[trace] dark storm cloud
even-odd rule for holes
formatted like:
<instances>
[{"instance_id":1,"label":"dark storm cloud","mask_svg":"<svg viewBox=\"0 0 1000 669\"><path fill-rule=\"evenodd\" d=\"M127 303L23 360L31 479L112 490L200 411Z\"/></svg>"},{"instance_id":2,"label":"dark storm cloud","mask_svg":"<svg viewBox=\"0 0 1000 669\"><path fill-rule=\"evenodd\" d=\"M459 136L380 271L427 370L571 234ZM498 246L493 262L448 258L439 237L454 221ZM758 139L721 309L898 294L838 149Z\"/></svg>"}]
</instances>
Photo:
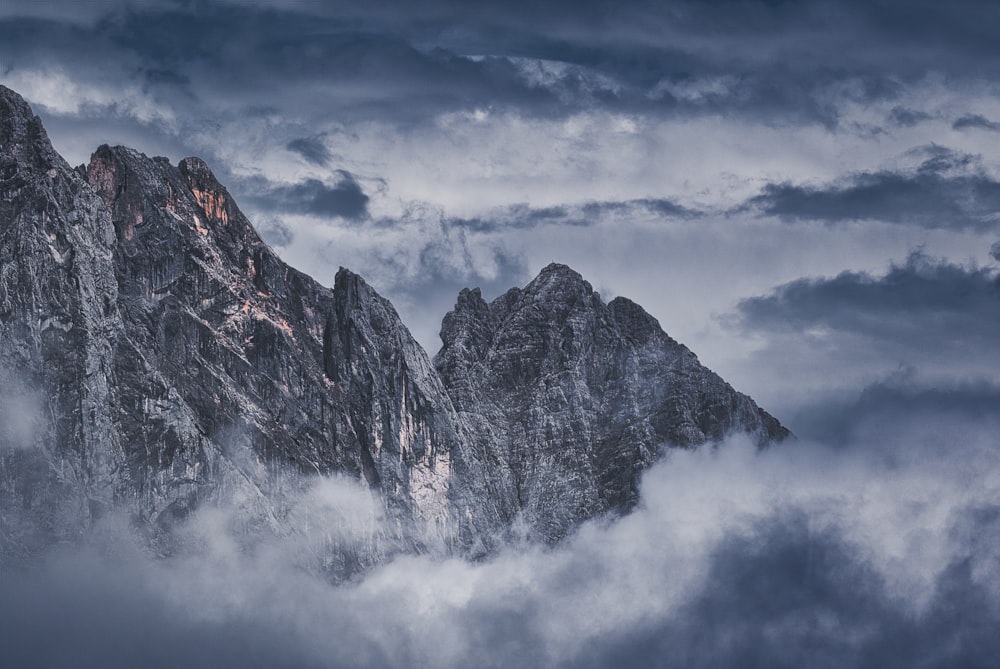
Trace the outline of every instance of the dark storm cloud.
<instances>
[{"instance_id":1,"label":"dark storm cloud","mask_svg":"<svg viewBox=\"0 0 1000 669\"><path fill-rule=\"evenodd\" d=\"M897 106L892 109L889 116L889 122L896 126L908 128L916 125L921 122L931 119L931 115L921 111L904 107Z\"/></svg>"},{"instance_id":2,"label":"dark storm cloud","mask_svg":"<svg viewBox=\"0 0 1000 669\"><path fill-rule=\"evenodd\" d=\"M428 2L370 6L353 3L274 3L270 6L219 2L94 5L92 22L58 21L56 12L40 12L30 3L8 3L0 19L1 53L8 69L56 63L82 75L101 61L123 63L122 75L136 77L155 95L186 96L192 108L270 104L290 114L334 112L345 120L377 117L407 122L445 110L480 107L516 108L521 114L563 114L596 107L652 114L739 113L778 122L820 122L832 127L838 120L837 100L871 101L894 98L905 84L934 71L970 81L988 76L1000 63L992 34L983 27L1000 22L1000 11L992 3L962 2L960 7L929 2L907 3L904 22L890 4L816 2L731 2L620 3L611 10L601 2L560 5ZM525 69L520 59L558 63L539 79Z\"/></svg>"},{"instance_id":3,"label":"dark storm cloud","mask_svg":"<svg viewBox=\"0 0 1000 669\"><path fill-rule=\"evenodd\" d=\"M245 197L247 201L262 210L306 214L322 217L338 217L357 221L368 217L367 205L370 200L352 174L343 170L337 170L338 181L333 185L329 185L317 179L309 179L290 186L277 186L258 183L258 188L255 192L246 187L242 190L253 193Z\"/></svg>"},{"instance_id":4,"label":"dark storm cloud","mask_svg":"<svg viewBox=\"0 0 1000 669\"><path fill-rule=\"evenodd\" d=\"M494 232L504 230L526 229L548 224L578 225L582 226L589 225L591 222L571 217L570 211L565 207L553 207L533 208L527 205L514 205L497 212L494 216L489 217L465 218L452 218L447 220L447 225L473 232Z\"/></svg>"},{"instance_id":5,"label":"dark storm cloud","mask_svg":"<svg viewBox=\"0 0 1000 669\"><path fill-rule=\"evenodd\" d=\"M187 73L196 81L232 97L235 103L271 105L287 113L335 113L347 120L382 118L404 121L445 109L480 104L522 105L541 109L554 100L549 93L524 81L516 67L504 58L467 59L435 45L417 45L406 35L395 33L377 23L367 26L355 20L309 15L309 5L288 9L202 4L195 10L181 9L152 13L130 13L101 25L107 34L98 37L158 68Z\"/></svg>"},{"instance_id":6,"label":"dark storm cloud","mask_svg":"<svg viewBox=\"0 0 1000 669\"><path fill-rule=\"evenodd\" d=\"M632 200L589 202L582 205L571 205L535 208L522 204L501 208L488 217L447 219L447 225L473 232L494 232L509 230L529 229L544 225L563 225L579 227L586 227L599 224L603 218L612 215L626 216L644 213L650 213L660 217L674 219L691 219L703 216L702 212L685 207L667 198L641 198Z\"/></svg>"},{"instance_id":7,"label":"dark storm cloud","mask_svg":"<svg viewBox=\"0 0 1000 669\"><path fill-rule=\"evenodd\" d=\"M665 218L678 219L692 219L702 216L703 212L685 207L670 199L664 198L641 198L633 200L619 201L589 202L580 209L586 217L597 217L609 214L627 214L632 213L639 209Z\"/></svg>"},{"instance_id":8,"label":"dark storm cloud","mask_svg":"<svg viewBox=\"0 0 1000 669\"><path fill-rule=\"evenodd\" d=\"M844 397L825 397L800 407L794 414L787 417L787 422L795 427L795 434L802 438L820 440L826 443L851 443L862 439L865 433L875 430L890 430L913 414L943 416L953 421L973 424L1000 423L1000 387L982 381L951 384L929 384L920 380L913 368L898 370L883 380L869 385L856 395Z\"/></svg>"},{"instance_id":9,"label":"dark storm cloud","mask_svg":"<svg viewBox=\"0 0 1000 669\"><path fill-rule=\"evenodd\" d=\"M747 204L765 213L789 220L814 220L829 223L863 220L876 220L928 228L943 228L988 230L1000 228L1000 183L983 170L977 168L978 157L957 153L938 146L921 149L930 155L916 169L907 171L884 171L855 173L836 182L822 185L770 184Z\"/></svg>"},{"instance_id":10,"label":"dark storm cloud","mask_svg":"<svg viewBox=\"0 0 1000 669\"><path fill-rule=\"evenodd\" d=\"M320 166L326 166L332 158L330 151L323 142L321 138L297 138L290 141L286 146L287 149L299 155L312 164Z\"/></svg>"},{"instance_id":11,"label":"dark storm cloud","mask_svg":"<svg viewBox=\"0 0 1000 669\"><path fill-rule=\"evenodd\" d=\"M957 130L961 130L973 128L994 131L1000 131L1000 123L994 122L979 114L969 114L956 119L953 123L952 127Z\"/></svg>"},{"instance_id":12,"label":"dark storm cloud","mask_svg":"<svg viewBox=\"0 0 1000 669\"><path fill-rule=\"evenodd\" d=\"M747 329L776 332L798 332L811 329L859 336L911 351L924 352L928 355L947 349L966 350L969 355L990 352L994 355L1000 352L1000 340L995 336L1000 330L1000 276L995 267L967 267L933 259L914 251L901 266L894 264L884 276L874 276L864 273L844 272L833 278L800 279L779 287L766 296L744 299L737 306L739 323Z\"/></svg>"}]
</instances>

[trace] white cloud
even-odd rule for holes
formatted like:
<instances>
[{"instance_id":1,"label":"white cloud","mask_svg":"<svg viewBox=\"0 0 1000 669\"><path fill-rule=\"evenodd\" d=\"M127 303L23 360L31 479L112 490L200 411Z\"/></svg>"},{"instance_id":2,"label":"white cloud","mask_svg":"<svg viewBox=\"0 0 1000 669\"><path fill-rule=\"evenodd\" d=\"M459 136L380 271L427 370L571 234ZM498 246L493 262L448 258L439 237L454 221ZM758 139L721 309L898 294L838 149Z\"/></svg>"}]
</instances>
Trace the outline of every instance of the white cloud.
<instances>
[{"instance_id":1,"label":"white cloud","mask_svg":"<svg viewBox=\"0 0 1000 669\"><path fill-rule=\"evenodd\" d=\"M813 651L828 662L851 646L878 649L880 625L911 626L934 635L937 607L954 605L939 584L956 564L969 564L969 585L995 601L1000 594L1000 532L988 511L1000 496L1000 474L991 424L956 424L927 416L910 416L859 442L834 448L805 443L788 444L760 453L739 439L716 450L675 451L643 477L641 506L631 515L614 522L591 522L557 548L514 547L490 561L474 564L454 558L400 557L351 582L332 586L308 568L316 563L302 556L318 549L295 532L251 544L230 534L233 525L216 511L199 513L190 523L202 539L201 547L163 561L120 550L110 563L95 563L87 556L57 558L31 577L17 573L2 601L4 619L28 603L9 596L33 591L38 603L16 622L15 658L34 633L63 644L67 629L31 629L53 607L94 604L89 597L110 598L112 605L91 638L72 639L76 656L85 664L111 633L147 634L149 646L171 658L193 650L182 646L158 650L162 635L189 637L207 647L251 648L258 630L271 630L275 652L294 665L339 666L361 663L376 666L536 666L583 663L629 645L634 635L661 628L670 640L689 625L709 639L739 641L742 628L705 610L716 595L715 587L733 588L731 606L739 624L762 630L783 619L795 622L776 647L758 635L755 650L773 659L821 639ZM351 527L350 518L377 518L356 484L326 480L303 497L315 534L348 524L346 537L365 542L372 524ZM718 582L732 561L746 565L745 580ZM821 588L843 588L845 599L829 601ZM664 659L690 652L680 647L660 650ZM191 633L191 627L210 630L209 641ZM800 592L818 598L796 604ZM16 590L25 577L32 590ZM834 628L819 623L826 615Z\"/></svg>"},{"instance_id":2,"label":"white cloud","mask_svg":"<svg viewBox=\"0 0 1000 669\"><path fill-rule=\"evenodd\" d=\"M5 73L3 83L18 92L31 104L41 106L43 111L62 116L123 116L148 124L156 123L170 128L175 125L176 117L171 108L154 99L136 84L127 82L111 84L76 79L60 68L34 69L24 69L18 68Z\"/></svg>"}]
</instances>

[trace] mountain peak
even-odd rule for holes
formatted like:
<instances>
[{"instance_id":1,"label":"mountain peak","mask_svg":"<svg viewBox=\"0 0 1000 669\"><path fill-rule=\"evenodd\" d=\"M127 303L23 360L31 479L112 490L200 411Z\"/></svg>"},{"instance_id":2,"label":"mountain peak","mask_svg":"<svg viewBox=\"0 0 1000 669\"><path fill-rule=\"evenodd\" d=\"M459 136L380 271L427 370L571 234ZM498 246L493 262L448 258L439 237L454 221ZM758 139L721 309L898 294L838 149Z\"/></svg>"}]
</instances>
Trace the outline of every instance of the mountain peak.
<instances>
[{"instance_id":1,"label":"mountain peak","mask_svg":"<svg viewBox=\"0 0 1000 669\"><path fill-rule=\"evenodd\" d=\"M14 139L12 132L14 128L10 123L17 122L23 123L33 121L37 118L27 101L19 94L6 86L0 84L0 116L3 120L2 136L6 142Z\"/></svg>"},{"instance_id":2,"label":"mountain peak","mask_svg":"<svg viewBox=\"0 0 1000 669\"><path fill-rule=\"evenodd\" d=\"M541 286L555 283L580 286L588 290L592 290L591 284L585 280L581 274L567 265L559 263L553 262L543 268L526 289L530 290L531 286Z\"/></svg>"},{"instance_id":3,"label":"mountain peak","mask_svg":"<svg viewBox=\"0 0 1000 669\"><path fill-rule=\"evenodd\" d=\"M491 464L482 474L498 494L494 512L510 518L521 518L533 538L552 543L569 533L582 520L599 514L627 512L637 502L639 477L665 447L690 447L717 441L734 432L744 432L762 446L789 434L779 423L697 361L695 355L667 335L653 316L623 296L606 305L579 273L564 264L550 263L524 289L514 288L487 305L477 291L462 290L454 310L446 316L441 332L443 347L433 361L484 462ZM474 518L472 522L488 524L488 519Z\"/></svg>"},{"instance_id":4,"label":"mountain peak","mask_svg":"<svg viewBox=\"0 0 1000 669\"><path fill-rule=\"evenodd\" d=\"M25 161L31 158L33 163L32 167L39 168L38 160L47 163L64 163L63 159L54 151L42 123L22 96L6 86L0 85L0 155L7 156L16 161Z\"/></svg>"},{"instance_id":5,"label":"mountain peak","mask_svg":"<svg viewBox=\"0 0 1000 669\"><path fill-rule=\"evenodd\" d=\"M286 494L300 475L342 473L365 481L384 501L395 532L359 546L331 546L340 575L376 562L395 550L455 549L472 556L490 552L525 526L531 537L553 543L596 514L627 512L637 502L639 477L665 447L693 447L741 431L764 444L788 432L664 333L654 318L624 297L606 304L578 272L561 263L548 264L525 288L513 288L488 304L478 289L464 290L442 324L443 347L432 367L391 304L354 272L341 267L331 290L286 265L266 246L203 159L186 158L177 165L126 147L99 146L81 177L51 147L40 122L19 95L0 88L0 177L5 185L0 210L0 366L34 383L48 410L38 417L39 460L22 467L0 444L0 497L26 514L24 537L77 536L107 507L118 506L155 535L200 505L249 499L247 526L263 523L278 530L289 517ZM65 508L78 510L53 527ZM23 477L42 480L42 486L23 485Z\"/></svg>"},{"instance_id":6,"label":"mountain peak","mask_svg":"<svg viewBox=\"0 0 1000 669\"><path fill-rule=\"evenodd\" d=\"M581 275L570 267L568 265L556 262L552 262L547 265L539 272L539 276L550 276L548 275L564 276L582 280L582 275Z\"/></svg>"}]
</instances>

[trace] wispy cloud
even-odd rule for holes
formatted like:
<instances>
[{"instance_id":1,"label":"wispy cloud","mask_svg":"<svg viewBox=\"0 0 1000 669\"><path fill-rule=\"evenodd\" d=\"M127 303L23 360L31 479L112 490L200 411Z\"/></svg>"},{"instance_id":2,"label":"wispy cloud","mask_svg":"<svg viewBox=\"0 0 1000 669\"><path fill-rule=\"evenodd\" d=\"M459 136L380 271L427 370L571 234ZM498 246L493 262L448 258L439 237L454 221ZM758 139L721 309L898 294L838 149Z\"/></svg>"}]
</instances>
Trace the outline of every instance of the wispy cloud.
<instances>
[{"instance_id":1,"label":"wispy cloud","mask_svg":"<svg viewBox=\"0 0 1000 669\"><path fill-rule=\"evenodd\" d=\"M759 208L763 213L791 220L812 220L830 223L864 220L875 220L932 228L973 228L983 230L1000 230L1000 181L976 166L976 157L957 153L940 147L929 147L930 156L913 170L862 172L847 176L834 183L819 185L800 185L789 183L767 184L760 195L748 201L750 206Z\"/></svg>"},{"instance_id":2,"label":"wispy cloud","mask_svg":"<svg viewBox=\"0 0 1000 669\"><path fill-rule=\"evenodd\" d=\"M957 119L953 122L952 127L957 130L974 129L979 129L991 131L1000 131L1000 123L995 122L988 119L984 116L980 114L967 114Z\"/></svg>"}]
</instances>

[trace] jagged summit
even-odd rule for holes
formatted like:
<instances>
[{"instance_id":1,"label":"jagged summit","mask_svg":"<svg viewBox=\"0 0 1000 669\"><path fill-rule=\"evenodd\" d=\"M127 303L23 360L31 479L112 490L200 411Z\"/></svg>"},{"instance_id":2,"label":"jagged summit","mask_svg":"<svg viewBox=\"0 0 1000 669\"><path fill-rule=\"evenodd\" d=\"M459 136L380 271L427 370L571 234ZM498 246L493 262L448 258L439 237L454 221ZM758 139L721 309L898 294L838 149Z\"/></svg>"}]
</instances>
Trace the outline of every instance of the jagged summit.
<instances>
[{"instance_id":1,"label":"jagged summit","mask_svg":"<svg viewBox=\"0 0 1000 669\"><path fill-rule=\"evenodd\" d=\"M552 262L541 269L534 282L544 282L554 280L582 283L589 285L584 279L582 275L567 265L555 262Z\"/></svg>"},{"instance_id":2,"label":"jagged summit","mask_svg":"<svg viewBox=\"0 0 1000 669\"><path fill-rule=\"evenodd\" d=\"M54 541L74 540L108 511L125 512L161 554L171 552L171 526L206 504L236 506L245 531L293 532L294 511L287 502L311 475L340 473L365 481L383 502L389 518L364 545L331 543L323 567L339 578L401 550L489 554L522 529L533 539L554 542L594 515L626 512L637 502L639 474L666 448L695 446L735 432L748 434L762 445L788 434L778 422L699 363L692 352L666 335L652 316L624 297L606 304L581 275L565 265L550 263L533 281L487 302L478 289L464 289L442 323L442 348L431 364L390 303L356 274L342 267L330 288L283 263L263 241L203 160L188 157L177 164L124 147L100 146L84 169L72 170L52 148L41 124L17 93L0 86L0 383L27 406L45 407L0 424L0 533L4 554L27 555Z\"/></svg>"},{"instance_id":3,"label":"jagged summit","mask_svg":"<svg viewBox=\"0 0 1000 669\"><path fill-rule=\"evenodd\" d=\"M434 362L460 415L465 419L477 448L494 467L486 473L501 499L502 516L523 518L535 538L553 542L572 530L579 519L606 512L626 512L637 502L639 475L665 448L674 446L693 447L735 432L745 432L761 446L789 435L777 421L698 362L693 353L667 335L654 318L629 299L618 297L607 305L580 275L565 265L551 264L523 288L511 290L487 304L478 291L462 291L454 310L445 317L441 335L444 343Z\"/></svg>"}]
</instances>

